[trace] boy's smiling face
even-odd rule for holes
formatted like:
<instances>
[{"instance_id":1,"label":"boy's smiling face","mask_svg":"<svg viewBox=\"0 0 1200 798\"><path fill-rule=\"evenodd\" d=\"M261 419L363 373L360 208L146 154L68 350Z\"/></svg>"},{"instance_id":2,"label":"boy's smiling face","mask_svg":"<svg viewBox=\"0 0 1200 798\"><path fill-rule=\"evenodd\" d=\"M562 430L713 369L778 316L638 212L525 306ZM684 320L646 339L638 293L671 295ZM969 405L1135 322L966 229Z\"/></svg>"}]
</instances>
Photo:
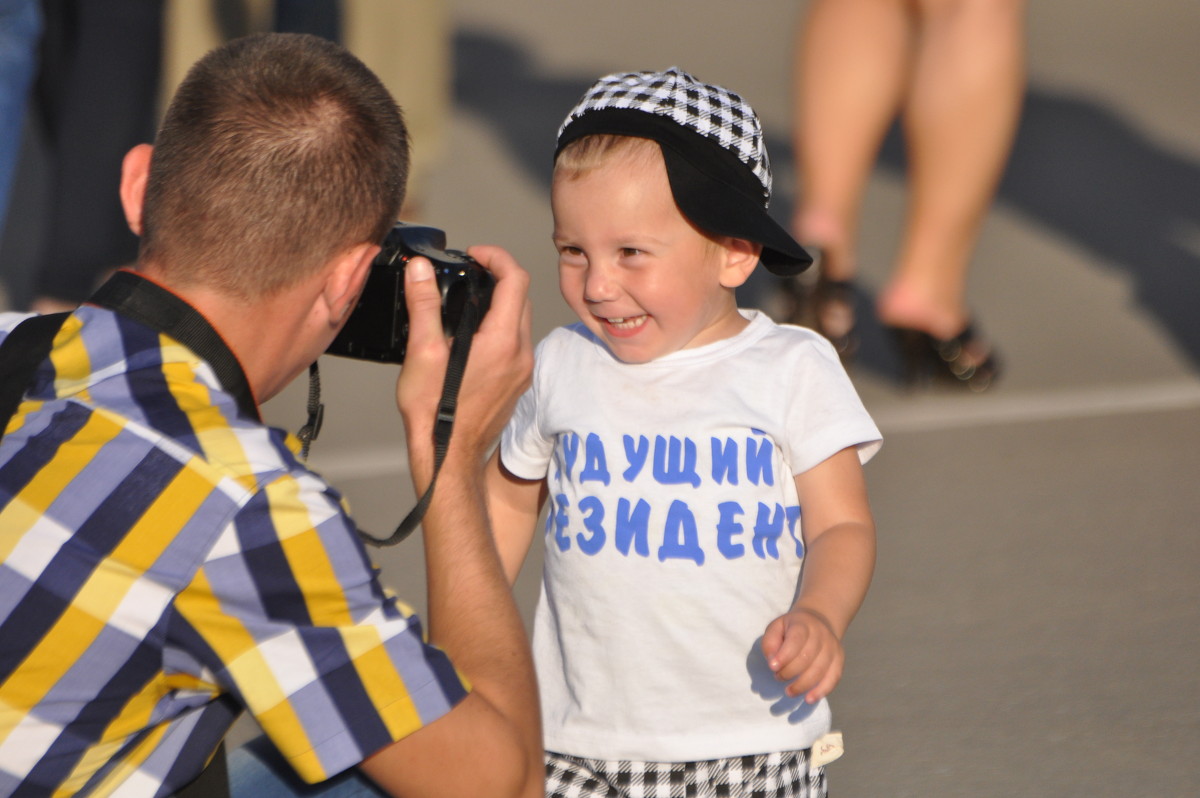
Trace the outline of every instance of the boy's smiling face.
<instances>
[{"instance_id":1,"label":"boy's smiling face","mask_svg":"<svg viewBox=\"0 0 1200 798\"><path fill-rule=\"evenodd\" d=\"M578 173L555 173L552 189L555 246L559 254L560 291L570 307L622 362L644 363L678 350L700 346L734 336L748 323L737 311L733 289L747 278L757 262L759 247L737 239L706 237L683 216L674 201L660 149L651 141L644 146L627 147L606 157L601 165Z\"/></svg>"}]
</instances>

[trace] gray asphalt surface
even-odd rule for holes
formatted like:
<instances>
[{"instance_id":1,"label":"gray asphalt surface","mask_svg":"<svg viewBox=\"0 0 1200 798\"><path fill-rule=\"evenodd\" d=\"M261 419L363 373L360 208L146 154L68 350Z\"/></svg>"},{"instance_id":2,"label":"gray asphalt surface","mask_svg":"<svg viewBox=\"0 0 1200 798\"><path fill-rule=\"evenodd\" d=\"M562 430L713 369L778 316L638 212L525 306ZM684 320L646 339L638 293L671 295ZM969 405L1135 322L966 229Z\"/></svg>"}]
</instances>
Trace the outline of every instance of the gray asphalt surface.
<instances>
[{"instance_id":1,"label":"gray asphalt surface","mask_svg":"<svg viewBox=\"0 0 1200 798\"><path fill-rule=\"evenodd\" d=\"M981 323L1002 347L1011 368L997 391L981 397L910 395L897 385L890 342L870 328L855 379L886 435L884 450L867 468L881 538L877 578L848 639L849 669L832 701L849 753L828 769L833 793L840 796L1190 796L1200 794L1200 547L1195 484L1200 473L1200 328L1194 308L1200 297L1200 61L1196 54L1200 7L1185 0L1131 4L1058 0L1030 8L1030 87L1018 143L975 260L970 297ZM507 246L534 275L536 332L572 320L556 289L547 190L552 139L561 118L589 83L605 71L680 66L746 95L765 121L775 165L777 218L787 220L794 194L788 137L790 36L800 7L788 2L484 2L458 2L458 103L444 179L427 201L427 221L447 229L453 246L489 241ZM361 365L345 364L355 387L343 401L330 390L329 427L319 455L351 475L375 457L396 457L362 421L389 426L390 373L369 393ZM868 289L883 284L903 212L902 155L893 143L886 148L867 198L862 261ZM351 501L371 524L388 529L408 506L396 507L392 478L375 475L345 482ZM409 573L418 556L413 546L383 555L388 574ZM527 613L535 601L538 562L532 562L518 587Z\"/></svg>"},{"instance_id":2,"label":"gray asphalt surface","mask_svg":"<svg viewBox=\"0 0 1200 798\"><path fill-rule=\"evenodd\" d=\"M1012 160L978 250L971 283L971 307L1010 365L1002 384L985 396L911 394L896 383L897 363L880 331L867 325L863 356L851 375L887 437L883 451L867 468L880 539L877 575L866 604L848 635L848 672L832 698L836 725L846 734L847 755L828 769L836 796L1192 796L1200 794L1200 505L1200 329L1195 308L1200 297L1200 5L1191 0L1056 0L1031 4L1028 102ZM423 202L425 221L448 230L451 246L490 242L508 247L534 276L536 336L572 319L556 287L547 188L554 134L560 120L590 81L607 71L679 66L747 96L767 126L776 178L775 212L786 221L793 199L794 170L788 144L791 33L803 3L612 0L607 3L457 0L456 109L440 178ZM390 368L326 358L322 364L328 420L311 459L346 493L364 528L389 532L411 505ZM902 157L894 141L886 146L868 192L862 240L863 283L871 291L885 280L904 211ZM379 554L388 583L422 607L420 542L412 541ZM298 383L265 408L270 421L294 429L303 423L304 386ZM517 585L522 609L531 614L539 568L536 556Z\"/></svg>"}]
</instances>

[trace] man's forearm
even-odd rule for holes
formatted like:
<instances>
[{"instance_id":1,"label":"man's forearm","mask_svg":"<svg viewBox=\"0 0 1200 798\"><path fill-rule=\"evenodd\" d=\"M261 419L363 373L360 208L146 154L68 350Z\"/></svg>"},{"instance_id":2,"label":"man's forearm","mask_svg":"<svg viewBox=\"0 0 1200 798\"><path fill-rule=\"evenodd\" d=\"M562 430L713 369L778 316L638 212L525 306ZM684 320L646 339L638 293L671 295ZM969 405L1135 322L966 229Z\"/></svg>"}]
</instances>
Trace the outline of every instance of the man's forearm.
<instances>
[{"instance_id":1,"label":"man's forearm","mask_svg":"<svg viewBox=\"0 0 1200 798\"><path fill-rule=\"evenodd\" d=\"M478 246L470 252L497 277L490 309L473 341L471 361L460 390L454 434L423 523L428 591L427 621L431 642L444 649L472 685L471 695L442 718L363 762L369 774L394 794L442 798L486 796L533 798L543 793L542 743L537 692L528 640L491 536L484 498L483 458L528 384L533 365L527 276L503 250ZM438 399L447 370L448 348L441 324L441 299L429 263L416 257L404 271L410 322L406 361L397 386L397 402L403 416L416 494L423 494L432 477L432 434Z\"/></svg>"},{"instance_id":2,"label":"man's forearm","mask_svg":"<svg viewBox=\"0 0 1200 798\"><path fill-rule=\"evenodd\" d=\"M473 692L496 710L528 757L529 765L540 772L542 745L537 690L527 635L498 556L487 521L482 468L466 465L451 457L439 475L434 497L423 525L428 586L428 625L431 642L446 650L457 667L471 682Z\"/></svg>"},{"instance_id":3,"label":"man's forearm","mask_svg":"<svg viewBox=\"0 0 1200 798\"><path fill-rule=\"evenodd\" d=\"M496 650L510 649L521 671L531 664L526 633L502 567L487 520L482 471L447 469L439 476L434 499L424 522L428 595L428 625L431 640L448 651L458 666L478 684L483 671L496 665ZM535 681L529 677L528 686L532 689Z\"/></svg>"}]
</instances>

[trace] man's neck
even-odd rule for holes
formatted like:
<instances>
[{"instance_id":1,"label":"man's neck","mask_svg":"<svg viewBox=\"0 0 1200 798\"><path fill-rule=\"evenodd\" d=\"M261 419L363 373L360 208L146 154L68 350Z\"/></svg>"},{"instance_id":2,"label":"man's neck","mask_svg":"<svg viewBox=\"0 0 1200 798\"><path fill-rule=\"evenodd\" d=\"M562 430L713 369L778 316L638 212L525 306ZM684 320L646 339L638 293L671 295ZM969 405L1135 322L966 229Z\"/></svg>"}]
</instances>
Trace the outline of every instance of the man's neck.
<instances>
[{"instance_id":1,"label":"man's neck","mask_svg":"<svg viewBox=\"0 0 1200 798\"><path fill-rule=\"evenodd\" d=\"M276 395L320 355L317 325L309 310L319 289L309 281L262 299L247 300L198 284L175 285L160 269L144 268L143 273L181 298L199 312L222 338L241 366L257 403L261 404Z\"/></svg>"}]
</instances>

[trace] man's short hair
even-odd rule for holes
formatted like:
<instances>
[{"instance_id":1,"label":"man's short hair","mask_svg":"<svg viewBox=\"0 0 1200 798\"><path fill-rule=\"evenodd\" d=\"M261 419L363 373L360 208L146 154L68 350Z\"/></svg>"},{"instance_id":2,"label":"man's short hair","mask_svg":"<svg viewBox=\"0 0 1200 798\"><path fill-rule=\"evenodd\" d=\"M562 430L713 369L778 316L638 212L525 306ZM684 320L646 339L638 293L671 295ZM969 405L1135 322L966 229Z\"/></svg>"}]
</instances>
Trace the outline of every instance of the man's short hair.
<instances>
[{"instance_id":1,"label":"man's short hair","mask_svg":"<svg viewBox=\"0 0 1200 798\"><path fill-rule=\"evenodd\" d=\"M408 135L399 108L376 75L338 44L306 34L262 34L238 39L210 52L193 66L175 94L156 139L144 204L141 261L151 262L182 284L197 283L243 299L261 298L288 287L355 243L380 243L397 218L404 197L409 161Z\"/></svg>"}]
</instances>

